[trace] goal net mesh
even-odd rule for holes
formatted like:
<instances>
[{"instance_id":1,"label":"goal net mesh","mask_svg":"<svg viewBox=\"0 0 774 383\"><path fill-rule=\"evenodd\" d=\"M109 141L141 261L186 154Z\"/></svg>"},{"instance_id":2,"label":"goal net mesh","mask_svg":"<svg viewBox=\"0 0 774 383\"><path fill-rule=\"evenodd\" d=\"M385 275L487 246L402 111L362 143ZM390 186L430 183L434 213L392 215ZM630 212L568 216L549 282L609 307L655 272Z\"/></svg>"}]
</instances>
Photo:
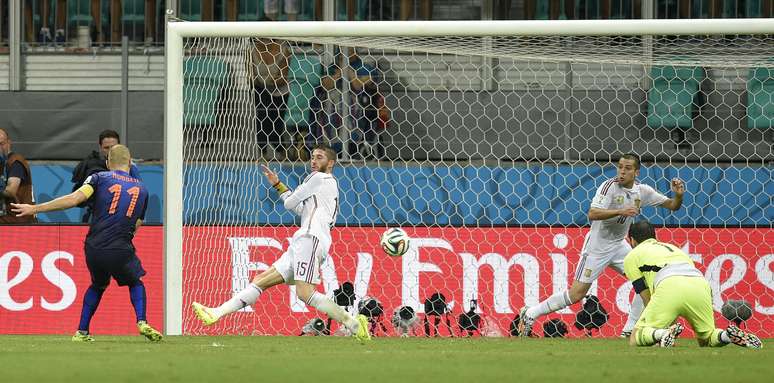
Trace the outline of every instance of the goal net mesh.
<instances>
[{"instance_id":1,"label":"goal net mesh","mask_svg":"<svg viewBox=\"0 0 774 383\"><path fill-rule=\"evenodd\" d=\"M531 306L572 285L589 224L587 212L597 187L615 175L618 156L631 151L643 157L639 180L671 198L669 179L680 177L688 185L683 206L678 212L647 206L637 218L656 223L658 237L685 250L710 282L718 327L730 323L719 314L725 301L739 299L749 302L753 316L745 324L761 336L774 337L774 219L772 171L774 132L774 40L771 36L447 37L237 38L184 38L184 125L183 330L185 334L302 334L304 325L319 317L327 327L327 318L295 297L294 289L279 286L264 292L257 303L206 328L189 311L193 300L213 307L230 298L281 256L300 221L283 206L258 166L267 163L291 189L309 173L309 150L317 143L329 143L340 155L333 172L340 185L340 208L329 255L321 269L321 290L353 313L368 312L376 335L461 335L508 336L521 306ZM569 336L617 336L623 328L633 291L623 276L608 268L590 290L605 311L585 312L582 302L539 319L534 331L541 336L549 319L565 322ZM378 238L387 227L403 227L412 238L410 251L398 259L381 251ZM328 332L342 334L335 322Z\"/></svg>"}]
</instances>

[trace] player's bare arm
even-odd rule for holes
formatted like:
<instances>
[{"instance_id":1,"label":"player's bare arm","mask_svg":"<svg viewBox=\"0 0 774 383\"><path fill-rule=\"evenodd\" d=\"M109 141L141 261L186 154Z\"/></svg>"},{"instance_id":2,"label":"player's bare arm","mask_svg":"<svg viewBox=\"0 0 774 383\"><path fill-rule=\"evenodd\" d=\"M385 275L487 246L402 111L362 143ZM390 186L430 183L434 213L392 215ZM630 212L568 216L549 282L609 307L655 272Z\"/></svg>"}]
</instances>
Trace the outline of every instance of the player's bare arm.
<instances>
[{"instance_id":1,"label":"player's bare arm","mask_svg":"<svg viewBox=\"0 0 774 383\"><path fill-rule=\"evenodd\" d=\"M588 218L590 221L599 220L604 220L618 216L635 216L639 214L639 209L632 207L621 209L609 209L595 208L591 207L588 212Z\"/></svg>"},{"instance_id":2,"label":"player's bare arm","mask_svg":"<svg viewBox=\"0 0 774 383\"><path fill-rule=\"evenodd\" d=\"M671 185L670 189L674 193L674 197L667 200L659 206L675 211L681 207L685 190L685 184L681 179L677 178L673 178L670 183Z\"/></svg>"},{"instance_id":3,"label":"player's bare arm","mask_svg":"<svg viewBox=\"0 0 774 383\"><path fill-rule=\"evenodd\" d=\"M20 186L21 182L20 178L16 177L9 177L6 182L6 187L1 193L3 198L12 200L16 200L16 195Z\"/></svg>"},{"instance_id":4,"label":"player's bare arm","mask_svg":"<svg viewBox=\"0 0 774 383\"><path fill-rule=\"evenodd\" d=\"M76 190L76 191L48 202L36 205L20 204L11 204L12 212L16 213L16 217L30 216L39 213L68 209L76 206L86 201L88 197L80 190Z\"/></svg>"}]
</instances>

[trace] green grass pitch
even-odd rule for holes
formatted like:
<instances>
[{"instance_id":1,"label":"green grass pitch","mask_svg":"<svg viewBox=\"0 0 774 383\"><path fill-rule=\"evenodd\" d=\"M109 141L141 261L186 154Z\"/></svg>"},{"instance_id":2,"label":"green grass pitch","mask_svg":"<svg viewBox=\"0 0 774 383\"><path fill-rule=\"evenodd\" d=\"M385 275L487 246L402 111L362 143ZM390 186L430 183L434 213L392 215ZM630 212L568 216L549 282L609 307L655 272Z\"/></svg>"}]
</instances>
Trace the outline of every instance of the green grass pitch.
<instances>
[{"instance_id":1,"label":"green grass pitch","mask_svg":"<svg viewBox=\"0 0 774 383\"><path fill-rule=\"evenodd\" d=\"M692 339L680 339L676 349L631 348L621 339L542 339L378 338L363 346L350 338L328 337L270 337L248 336L200 337L166 337L162 343L152 344L139 337L97 336L94 343L72 343L68 336L0 336L0 382L214 382L221 383L244 382L430 382L574 381L659 382L737 382L770 381L774 375L774 342L765 340L762 350L748 350L731 345L721 349L699 348Z\"/></svg>"}]
</instances>

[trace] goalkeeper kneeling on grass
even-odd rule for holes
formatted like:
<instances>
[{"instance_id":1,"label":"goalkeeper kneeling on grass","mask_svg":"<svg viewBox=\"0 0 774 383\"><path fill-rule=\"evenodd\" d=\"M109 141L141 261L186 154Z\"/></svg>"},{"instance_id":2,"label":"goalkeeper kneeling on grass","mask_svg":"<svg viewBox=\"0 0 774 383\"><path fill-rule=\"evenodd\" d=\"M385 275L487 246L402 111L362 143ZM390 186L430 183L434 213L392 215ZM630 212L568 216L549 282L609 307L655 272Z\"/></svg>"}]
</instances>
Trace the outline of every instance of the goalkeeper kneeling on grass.
<instances>
[{"instance_id":1,"label":"goalkeeper kneeling on grass","mask_svg":"<svg viewBox=\"0 0 774 383\"><path fill-rule=\"evenodd\" d=\"M675 245L656 241L654 226L645 220L630 225L629 236L633 250L629 252L624 261L624 268L626 276L632 283L636 293L640 294L646 306L631 335L630 345L647 346L658 344L662 347L671 347L683 329L683 325L675 321L680 317L684 318L694 330L699 346L721 347L731 343L744 347L758 349L763 345L758 337L733 325L724 330L715 328L711 292L709 284L688 255Z\"/></svg>"}]
</instances>

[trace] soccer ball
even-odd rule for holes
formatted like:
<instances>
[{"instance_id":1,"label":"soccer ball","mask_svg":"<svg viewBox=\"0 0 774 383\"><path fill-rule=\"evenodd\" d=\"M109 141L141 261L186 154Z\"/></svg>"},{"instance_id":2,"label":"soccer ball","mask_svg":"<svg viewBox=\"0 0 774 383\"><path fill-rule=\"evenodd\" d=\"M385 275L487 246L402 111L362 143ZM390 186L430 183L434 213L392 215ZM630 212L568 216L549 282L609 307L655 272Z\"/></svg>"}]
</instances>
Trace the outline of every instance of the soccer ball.
<instances>
[{"instance_id":1,"label":"soccer ball","mask_svg":"<svg viewBox=\"0 0 774 383\"><path fill-rule=\"evenodd\" d=\"M387 255L394 257L399 257L406 253L409 247L410 238L405 231L399 228L390 228L385 231L382 236L380 242L383 249Z\"/></svg>"}]
</instances>

